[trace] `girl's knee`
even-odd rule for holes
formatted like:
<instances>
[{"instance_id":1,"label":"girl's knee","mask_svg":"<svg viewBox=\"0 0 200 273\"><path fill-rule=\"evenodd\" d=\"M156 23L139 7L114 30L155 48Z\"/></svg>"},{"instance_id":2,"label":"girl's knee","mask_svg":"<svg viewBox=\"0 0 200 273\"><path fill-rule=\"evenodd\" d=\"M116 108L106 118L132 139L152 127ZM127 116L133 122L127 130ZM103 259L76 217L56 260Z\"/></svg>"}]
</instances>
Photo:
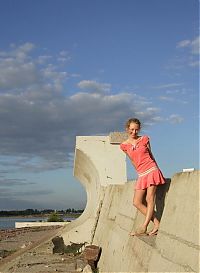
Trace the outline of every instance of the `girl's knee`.
<instances>
[{"instance_id":1,"label":"girl's knee","mask_svg":"<svg viewBox=\"0 0 200 273\"><path fill-rule=\"evenodd\" d=\"M133 206L137 208L139 208L141 206L141 202L135 199L133 201Z\"/></svg>"},{"instance_id":2,"label":"girl's knee","mask_svg":"<svg viewBox=\"0 0 200 273\"><path fill-rule=\"evenodd\" d=\"M155 196L153 195L147 195L146 198L146 202L149 203L153 203L154 201Z\"/></svg>"},{"instance_id":3,"label":"girl's knee","mask_svg":"<svg viewBox=\"0 0 200 273\"><path fill-rule=\"evenodd\" d=\"M133 198L133 206L137 207L135 208L140 208L142 204L145 192L147 191L144 190L135 190L135 192Z\"/></svg>"}]
</instances>

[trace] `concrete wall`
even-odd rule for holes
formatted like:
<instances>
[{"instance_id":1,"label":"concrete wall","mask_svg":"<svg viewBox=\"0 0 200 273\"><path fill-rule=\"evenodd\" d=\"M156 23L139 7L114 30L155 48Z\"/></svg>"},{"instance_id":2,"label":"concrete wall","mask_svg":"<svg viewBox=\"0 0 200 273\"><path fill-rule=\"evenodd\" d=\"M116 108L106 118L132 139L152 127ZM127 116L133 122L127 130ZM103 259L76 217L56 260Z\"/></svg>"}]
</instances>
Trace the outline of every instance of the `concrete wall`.
<instances>
[{"instance_id":1,"label":"concrete wall","mask_svg":"<svg viewBox=\"0 0 200 273\"><path fill-rule=\"evenodd\" d=\"M143 217L135 208L131 206L131 202L134 183L128 183L123 186L108 186L106 190L105 196L93 243L102 247L102 254L98 265L101 272L199 272L199 253L198 196L198 181L199 171L189 173L184 173L176 174L173 178L169 188L169 183L159 187L159 194L161 199L157 201L158 206L165 201L164 210L162 215L160 228L157 236L151 236L133 237L129 236L129 232L141 224Z\"/></svg>"},{"instance_id":2,"label":"concrete wall","mask_svg":"<svg viewBox=\"0 0 200 273\"><path fill-rule=\"evenodd\" d=\"M199 272L199 201L198 197L199 187L199 172L183 173L176 174L173 178L164 185L158 187L156 203L158 216L161 220L159 232L157 236L130 237L129 232L141 224L143 220L143 216L132 206L133 188L135 182L127 182L125 156L120 150L116 141L109 137L101 136L99 137L77 137L74 167L74 174L86 188L87 196L87 205L85 210L81 217L66 226L62 235L66 244L70 241L77 242L85 242L96 244L102 248L102 253L98 264L99 268L99 272Z\"/></svg>"},{"instance_id":3,"label":"concrete wall","mask_svg":"<svg viewBox=\"0 0 200 273\"><path fill-rule=\"evenodd\" d=\"M76 242L86 242L91 243L93 239L104 197L106 188L110 184L125 184L126 180L126 159L124 154L119 149L118 145L110 145L110 136L97 136L93 137L89 136L76 137L76 143L74 163L74 176L82 183L86 190L87 196L87 205L82 215L67 226L62 235L66 244L67 244L71 241Z\"/></svg>"},{"instance_id":4,"label":"concrete wall","mask_svg":"<svg viewBox=\"0 0 200 273\"><path fill-rule=\"evenodd\" d=\"M190 173L179 173L174 176L172 180L172 184L170 187L165 206L159 233L156 239L156 248L153 252L149 266L149 271L155 271L157 267L160 271L183 272L200 272L199 263L199 186L199 171L195 171Z\"/></svg>"}]
</instances>

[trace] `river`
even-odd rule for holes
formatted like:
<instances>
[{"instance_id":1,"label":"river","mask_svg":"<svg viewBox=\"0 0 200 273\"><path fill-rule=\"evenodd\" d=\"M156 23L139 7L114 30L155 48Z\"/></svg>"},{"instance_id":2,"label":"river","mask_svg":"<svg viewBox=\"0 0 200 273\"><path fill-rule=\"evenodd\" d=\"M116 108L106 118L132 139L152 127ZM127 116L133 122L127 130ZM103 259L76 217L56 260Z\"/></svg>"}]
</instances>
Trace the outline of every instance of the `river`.
<instances>
[{"instance_id":1,"label":"river","mask_svg":"<svg viewBox=\"0 0 200 273\"><path fill-rule=\"evenodd\" d=\"M15 222L38 222L47 221L47 218L49 217L26 217L0 217L0 229L8 229L15 228ZM71 221L75 219L76 218L68 217L63 217L63 220L66 221Z\"/></svg>"}]
</instances>

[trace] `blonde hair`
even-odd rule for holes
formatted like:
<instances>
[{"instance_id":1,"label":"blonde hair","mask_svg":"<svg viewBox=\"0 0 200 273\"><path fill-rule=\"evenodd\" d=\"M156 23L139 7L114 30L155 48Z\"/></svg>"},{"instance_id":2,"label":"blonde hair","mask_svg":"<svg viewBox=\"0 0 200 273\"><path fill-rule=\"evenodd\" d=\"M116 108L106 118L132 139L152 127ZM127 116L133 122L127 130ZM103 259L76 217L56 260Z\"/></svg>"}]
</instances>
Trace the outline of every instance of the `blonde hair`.
<instances>
[{"instance_id":1,"label":"blonde hair","mask_svg":"<svg viewBox=\"0 0 200 273\"><path fill-rule=\"evenodd\" d=\"M131 123L135 123L135 124L139 125L140 129L141 127L141 121L140 123L139 119L135 118L131 118L127 120L125 124L125 129L128 129Z\"/></svg>"}]
</instances>

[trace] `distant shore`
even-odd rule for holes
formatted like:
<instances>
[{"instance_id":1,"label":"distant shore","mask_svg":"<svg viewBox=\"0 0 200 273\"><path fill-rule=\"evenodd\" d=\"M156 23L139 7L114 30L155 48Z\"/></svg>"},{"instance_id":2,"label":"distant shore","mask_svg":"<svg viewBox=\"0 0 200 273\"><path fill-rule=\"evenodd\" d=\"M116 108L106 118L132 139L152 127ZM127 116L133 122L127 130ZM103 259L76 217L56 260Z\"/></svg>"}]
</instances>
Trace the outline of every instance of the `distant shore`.
<instances>
[{"instance_id":1,"label":"distant shore","mask_svg":"<svg viewBox=\"0 0 200 273\"><path fill-rule=\"evenodd\" d=\"M5 229L15 228L16 224L16 222L48 222L48 221L50 218L50 214L46 214L42 215L39 214L35 215L20 215L12 216L14 215L8 216L1 216L0 219L0 230ZM72 214L72 213L70 214L60 215L61 220L62 218L61 222L65 223L66 222L70 222L78 218L81 214L76 214L78 213ZM60 220L56 219L52 222L57 222Z\"/></svg>"},{"instance_id":2,"label":"distant shore","mask_svg":"<svg viewBox=\"0 0 200 273\"><path fill-rule=\"evenodd\" d=\"M47 216L47 218L51 215L49 214L36 214L32 215L11 215L5 216L7 215L1 216L0 214L0 218L44 218L42 217L46 218ZM77 218L83 213L68 213L70 214L65 214L61 215L62 217L67 218Z\"/></svg>"}]
</instances>

